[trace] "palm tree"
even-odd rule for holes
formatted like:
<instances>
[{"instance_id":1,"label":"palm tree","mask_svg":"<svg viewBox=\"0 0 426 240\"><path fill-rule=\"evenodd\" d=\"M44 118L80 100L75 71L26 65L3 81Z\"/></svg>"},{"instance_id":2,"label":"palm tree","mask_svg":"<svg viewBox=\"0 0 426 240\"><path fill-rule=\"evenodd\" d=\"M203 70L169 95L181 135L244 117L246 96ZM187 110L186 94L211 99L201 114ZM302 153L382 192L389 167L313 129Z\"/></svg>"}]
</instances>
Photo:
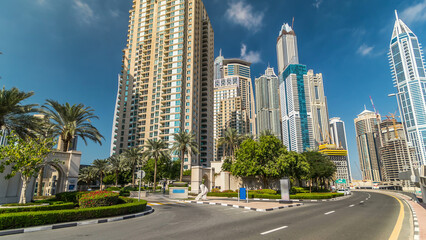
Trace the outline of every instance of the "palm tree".
<instances>
[{"instance_id":1,"label":"palm tree","mask_svg":"<svg viewBox=\"0 0 426 240\"><path fill-rule=\"evenodd\" d=\"M110 170L109 166L108 161L107 159L102 160L96 159L98 160L94 160L92 165L91 168L97 176L98 175L99 175L100 181L100 190L103 190L102 184L103 182L103 176Z\"/></svg>"},{"instance_id":2,"label":"palm tree","mask_svg":"<svg viewBox=\"0 0 426 240\"><path fill-rule=\"evenodd\" d=\"M234 159L234 154L235 150L238 146L240 142L241 138L240 134L238 134L237 130L232 128L227 128L225 132L223 137L219 138L218 143L218 147L224 146L227 151L228 151L228 155L225 156L231 156L232 159Z\"/></svg>"},{"instance_id":3,"label":"palm tree","mask_svg":"<svg viewBox=\"0 0 426 240\"><path fill-rule=\"evenodd\" d=\"M179 133L173 134L175 142L174 142L172 147L173 151L177 151L180 152L180 159L181 163L180 172L180 180L178 181L182 182L183 174L184 160L184 156L186 153L191 154L189 153L197 154L199 153L198 146L198 145L195 139L195 135L192 133L188 133L184 131L182 131Z\"/></svg>"},{"instance_id":4,"label":"palm tree","mask_svg":"<svg viewBox=\"0 0 426 240\"><path fill-rule=\"evenodd\" d=\"M86 185L90 185L96 178L95 170L94 172L92 168L93 167L88 167L80 169L78 177L78 181L86 183Z\"/></svg>"},{"instance_id":5,"label":"palm tree","mask_svg":"<svg viewBox=\"0 0 426 240\"><path fill-rule=\"evenodd\" d=\"M118 183L119 173L125 171L129 170L129 166L126 163L125 159L123 155L113 155L107 159L110 167L110 170L115 173L115 186L118 186Z\"/></svg>"},{"instance_id":6,"label":"palm tree","mask_svg":"<svg viewBox=\"0 0 426 240\"><path fill-rule=\"evenodd\" d=\"M143 157L141 148L138 148L134 147L136 148L131 148L126 150L123 154L124 158L125 156L125 161L128 167L132 169L132 187L135 187L135 174L136 168L140 163L141 165L142 155Z\"/></svg>"},{"instance_id":7,"label":"palm tree","mask_svg":"<svg viewBox=\"0 0 426 240\"><path fill-rule=\"evenodd\" d=\"M275 135L271 129L268 129L261 131L260 136L275 136Z\"/></svg>"},{"instance_id":8,"label":"palm tree","mask_svg":"<svg viewBox=\"0 0 426 240\"><path fill-rule=\"evenodd\" d=\"M155 193L157 181L156 183L157 168L157 164L158 160L162 157L167 157L167 154L169 150L168 147L168 143L160 139L161 140L153 139L148 139L148 143L145 145L146 149L145 153L144 151L144 156L148 159L154 159L154 181L153 190Z\"/></svg>"},{"instance_id":9,"label":"palm tree","mask_svg":"<svg viewBox=\"0 0 426 240\"><path fill-rule=\"evenodd\" d=\"M35 94L32 92L23 92L16 88L13 88L7 91L4 86L0 91L0 129L3 133L8 132L14 131L19 137L24 138L28 136L34 137L32 130L36 128L38 119L31 114L38 111L37 107L36 109L37 104L30 104L24 105L22 102Z\"/></svg>"},{"instance_id":10,"label":"palm tree","mask_svg":"<svg viewBox=\"0 0 426 240\"><path fill-rule=\"evenodd\" d=\"M87 107L82 104L74 105L71 106L69 103L61 104L53 100L47 100L47 103L43 107L42 111L52 122L54 126L53 131L55 136L59 136L62 143L62 151L69 151L71 141L76 137L81 137L87 146L87 139L91 140L102 145L101 139L105 139L91 123L91 119L99 119L95 114L94 116L94 111L91 107Z\"/></svg>"}]
</instances>

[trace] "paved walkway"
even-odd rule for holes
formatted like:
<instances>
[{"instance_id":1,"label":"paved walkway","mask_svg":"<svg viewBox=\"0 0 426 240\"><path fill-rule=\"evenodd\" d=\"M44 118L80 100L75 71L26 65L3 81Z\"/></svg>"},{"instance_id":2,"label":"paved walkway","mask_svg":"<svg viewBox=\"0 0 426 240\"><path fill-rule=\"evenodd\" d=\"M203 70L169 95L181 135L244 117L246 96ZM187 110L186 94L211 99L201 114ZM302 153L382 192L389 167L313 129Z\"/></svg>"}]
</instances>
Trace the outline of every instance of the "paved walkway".
<instances>
[{"instance_id":1,"label":"paved walkway","mask_svg":"<svg viewBox=\"0 0 426 240\"><path fill-rule=\"evenodd\" d=\"M415 214L414 220L416 220L416 216L418 224L417 225L415 224L414 226L415 234L417 230L419 238L418 239L426 240L426 204L422 203L418 203L412 200L411 199L411 198L407 196L402 194L398 194L401 198L405 199L411 206Z\"/></svg>"}]
</instances>

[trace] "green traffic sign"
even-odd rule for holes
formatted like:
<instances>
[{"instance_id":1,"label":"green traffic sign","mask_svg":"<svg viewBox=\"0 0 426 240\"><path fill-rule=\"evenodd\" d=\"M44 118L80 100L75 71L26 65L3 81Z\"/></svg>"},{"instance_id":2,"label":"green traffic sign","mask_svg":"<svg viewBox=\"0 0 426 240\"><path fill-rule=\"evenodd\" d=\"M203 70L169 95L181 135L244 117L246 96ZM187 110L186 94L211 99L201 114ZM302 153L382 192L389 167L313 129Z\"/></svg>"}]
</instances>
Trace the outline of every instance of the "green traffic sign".
<instances>
[{"instance_id":1,"label":"green traffic sign","mask_svg":"<svg viewBox=\"0 0 426 240\"><path fill-rule=\"evenodd\" d=\"M336 182L336 184L346 184L346 179L337 179Z\"/></svg>"}]
</instances>

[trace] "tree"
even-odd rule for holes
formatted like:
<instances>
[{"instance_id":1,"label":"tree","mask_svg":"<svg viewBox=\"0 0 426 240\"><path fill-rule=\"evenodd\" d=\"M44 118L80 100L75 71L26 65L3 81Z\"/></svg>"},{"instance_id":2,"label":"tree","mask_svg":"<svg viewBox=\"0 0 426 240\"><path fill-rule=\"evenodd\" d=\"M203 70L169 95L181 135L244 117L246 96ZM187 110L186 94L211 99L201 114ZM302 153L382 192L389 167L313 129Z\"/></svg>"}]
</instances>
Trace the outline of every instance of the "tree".
<instances>
[{"instance_id":1,"label":"tree","mask_svg":"<svg viewBox=\"0 0 426 240\"><path fill-rule=\"evenodd\" d=\"M268 129L264 130L260 132L260 136L275 136L275 135L272 130Z\"/></svg>"},{"instance_id":2,"label":"tree","mask_svg":"<svg viewBox=\"0 0 426 240\"><path fill-rule=\"evenodd\" d=\"M302 186L302 179L306 179L308 177L309 173L309 164L306 159L304 155L292 151L287 154L283 154L279 157L278 162L278 166L283 169L282 170L286 176L290 178L292 182L298 182L299 186Z\"/></svg>"},{"instance_id":3,"label":"tree","mask_svg":"<svg viewBox=\"0 0 426 240\"><path fill-rule=\"evenodd\" d=\"M274 136L261 136L258 143L250 138L244 141L236 152L236 158L235 162L231 164L230 171L234 176L244 177L253 176L258 176L263 183L264 188L269 188L269 183L272 179L276 179L284 175L282 168L277 167L278 159L282 154L286 154L287 150L279 139Z\"/></svg>"},{"instance_id":4,"label":"tree","mask_svg":"<svg viewBox=\"0 0 426 240\"><path fill-rule=\"evenodd\" d=\"M104 175L110 171L108 160L106 159L102 160L98 159L93 161L91 168L95 174L99 176L100 184L100 190L103 190L103 179Z\"/></svg>"},{"instance_id":5,"label":"tree","mask_svg":"<svg viewBox=\"0 0 426 240\"><path fill-rule=\"evenodd\" d=\"M38 111L36 104L29 104L25 105L21 103L35 94L32 92L23 92L16 88L13 88L7 91L4 86L0 91L0 131L5 131L9 132L14 131L19 137L24 138L28 136L34 137L34 133L32 130L36 129L38 121L38 119L31 114Z\"/></svg>"},{"instance_id":6,"label":"tree","mask_svg":"<svg viewBox=\"0 0 426 240\"><path fill-rule=\"evenodd\" d=\"M137 166L142 164L143 154L142 149L140 148L135 147L133 148L127 149L123 154L125 160L124 160L127 166L131 169L132 169L132 187L135 187L135 174L136 168Z\"/></svg>"},{"instance_id":7,"label":"tree","mask_svg":"<svg viewBox=\"0 0 426 240\"><path fill-rule=\"evenodd\" d=\"M34 139L29 137L23 138L18 137L13 131L7 136L8 144L0 147L0 173L4 172L6 166L11 166L11 172L4 178L9 179L13 177L17 174L19 174L22 181L22 186L19 203L27 203L26 194L27 188L30 181L33 177L36 177L39 172L41 167L45 165L47 156L51 153L53 146L57 143L49 138L42 139L38 138Z\"/></svg>"},{"instance_id":8,"label":"tree","mask_svg":"<svg viewBox=\"0 0 426 240\"><path fill-rule=\"evenodd\" d=\"M96 174L95 173L91 167L87 167L80 169L78 177L78 181L80 182L84 182L85 184L89 186L96 178Z\"/></svg>"},{"instance_id":9,"label":"tree","mask_svg":"<svg viewBox=\"0 0 426 240\"><path fill-rule=\"evenodd\" d=\"M311 191L312 185L314 182L317 183L317 187L319 185L324 185L324 181L333 177L337 169L334 163L325 155L317 151L310 151L302 153L304 155L308 162L310 167L309 174L308 176L310 180L310 187ZM318 183L319 180L319 184Z\"/></svg>"},{"instance_id":10,"label":"tree","mask_svg":"<svg viewBox=\"0 0 426 240\"><path fill-rule=\"evenodd\" d=\"M145 157L148 159L154 159L154 171L153 182L154 180L153 191L155 192L156 185L157 181L156 174L157 176L157 164L158 160L162 157L167 157L167 153L169 152L168 145L169 144L162 140L152 139L148 139L148 143L145 145L146 149L144 153Z\"/></svg>"},{"instance_id":11,"label":"tree","mask_svg":"<svg viewBox=\"0 0 426 240\"><path fill-rule=\"evenodd\" d=\"M236 159L235 158L234 154L236 149L240 144L241 142L241 138L240 134L238 134L237 130L232 128L227 128L225 132L224 131L224 136L218 139L218 142L217 147L221 147L223 146L226 151L225 150L225 155L231 157L232 160Z\"/></svg>"},{"instance_id":12,"label":"tree","mask_svg":"<svg viewBox=\"0 0 426 240\"><path fill-rule=\"evenodd\" d=\"M74 105L71 106L69 103L61 104L53 100L47 100L47 103L43 107L42 111L52 123L54 126L52 130L55 136L59 136L62 143L62 151L69 151L71 142L74 138L79 137L87 144L87 140L91 140L102 145L101 140L105 138L100 133L97 128L92 125L91 120L99 118L94 114L94 110L90 107L87 107L82 104Z\"/></svg>"},{"instance_id":13,"label":"tree","mask_svg":"<svg viewBox=\"0 0 426 240\"><path fill-rule=\"evenodd\" d=\"M121 172L130 170L130 168L126 163L125 159L124 159L123 155L112 155L112 156L108 158L108 161L110 169L115 175L115 186L118 186L119 175L120 173Z\"/></svg>"},{"instance_id":14,"label":"tree","mask_svg":"<svg viewBox=\"0 0 426 240\"><path fill-rule=\"evenodd\" d=\"M182 131L179 133L173 134L175 142L173 143L172 150L180 153L180 160L181 164L180 171L180 176L179 181L182 182L183 175L184 161L184 157L187 152L189 156L192 152L192 154L197 154L199 153L198 149L198 145L195 139L195 135L191 133L188 133L184 131Z\"/></svg>"}]
</instances>

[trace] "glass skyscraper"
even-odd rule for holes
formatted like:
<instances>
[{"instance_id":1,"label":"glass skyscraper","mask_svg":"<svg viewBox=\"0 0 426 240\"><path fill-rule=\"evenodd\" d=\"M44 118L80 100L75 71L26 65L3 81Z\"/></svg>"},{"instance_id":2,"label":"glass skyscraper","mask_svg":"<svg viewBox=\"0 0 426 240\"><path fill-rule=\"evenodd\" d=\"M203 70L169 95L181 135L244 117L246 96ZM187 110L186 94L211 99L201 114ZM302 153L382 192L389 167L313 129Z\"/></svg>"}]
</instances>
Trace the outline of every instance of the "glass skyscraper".
<instances>
[{"instance_id":1,"label":"glass skyscraper","mask_svg":"<svg viewBox=\"0 0 426 240\"><path fill-rule=\"evenodd\" d=\"M397 96L399 108L406 132L410 143L416 150L417 161L422 165L426 164L426 82L423 53L417 37L398 16L396 12L396 19L390 44L389 58L392 71L394 85L397 89Z\"/></svg>"}]
</instances>

